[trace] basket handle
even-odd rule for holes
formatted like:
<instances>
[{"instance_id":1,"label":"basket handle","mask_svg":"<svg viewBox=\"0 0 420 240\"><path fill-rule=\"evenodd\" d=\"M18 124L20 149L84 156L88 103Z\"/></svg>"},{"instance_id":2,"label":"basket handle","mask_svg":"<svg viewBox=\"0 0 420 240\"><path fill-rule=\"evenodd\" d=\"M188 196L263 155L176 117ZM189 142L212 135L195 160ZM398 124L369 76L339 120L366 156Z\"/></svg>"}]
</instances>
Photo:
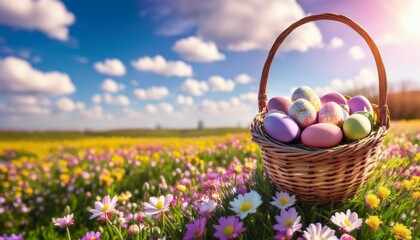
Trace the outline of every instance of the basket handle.
<instances>
[{"instance_id":1,"label":"basket handle","mask_svg":"<svg viewBox=\"0 0 420 240\"><path fill-rule=\"evenodd\" d=\"M305 17L291 25L278 36L269 52L262 72L259 90L258 101L260 114L267 106L267 97L266 90L268 77L272 61L278 49L285 39L293 30L302 25L309 22L323 20L331 20L343 23L355 30L365 40L373 54L376 64L379 81L379 106L378 117L381 125L389 128L389 112L387 104L387 81L385 69L380 53L374 41L364 29L348 17L342 15L329 13L324 13Z\"/></svg>"}]
</instances>

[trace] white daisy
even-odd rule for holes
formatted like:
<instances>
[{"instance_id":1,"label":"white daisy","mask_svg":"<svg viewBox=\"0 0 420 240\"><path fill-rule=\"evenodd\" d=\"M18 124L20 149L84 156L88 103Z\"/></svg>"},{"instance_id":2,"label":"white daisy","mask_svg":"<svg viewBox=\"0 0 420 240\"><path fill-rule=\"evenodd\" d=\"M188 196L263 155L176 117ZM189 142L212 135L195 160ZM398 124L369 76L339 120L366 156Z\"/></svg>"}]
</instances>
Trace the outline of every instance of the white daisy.
<instances>
[{"instance_id":1,"label":"white daisy","mask_svg":"<svg viewBox=\"0 0 420 240\"><path fill-rule=\"evenodd\" d=\"M270 203L280 209L285 209L292 206L296 203L296 199L294 195L289 195L289 193L285 192L276 192L276 197L272 197L273 199L272 203L271 201Z\"/></svg>"},{"instance_id":2,"label":"white daisy","mask_svg":"<svg viewBox=\"0 0 420 240\"><path fill-rule=\"evenodd\" d=\"M261 196L255 191L250 191L252 192L245 193L244 195L240 194L237 198L230 202L231 210L237 213L238 216L242 219L244 219L247 215L251 213L255 213L258 206L262 204Z\"/></svg>"},{"instance_id":3,"label":"white daisy","mask_svg":"<svg viewBox=\"0 0 420 240\"><path fill-rule=\"evenodd\" d=\"M306 229L303 234L303 237L307 240L338 240L338 239L335 235L335 231L326 226L324 227L320 224L322 223L316 223L316 225L314 224L310 224Z\"/></svg>"},{"instance_id":4,"label":"white daisy","mask_svg":"<svg viewBox=\"0 0 420 240\"><path fill-rule=\"evenodd\" d=\"M346 214L342 212L337 212L331 217L331 221L341 229L348 233L362 226L363 220L362 218L358 218L358 214L355 212L352 213L348 208Z\"/></svg>"},{"instance_id":5,"label":"white daisy","mask_svg":"<svg viewBox=\"0 0 420 240\"><path fill-rule=\"evenodd\" d=\"M108 196L103 197L102 203L101 201L96 201L95 204L95 209L91 209L88 211L92 213L92 216L88 219L92 219L103 215L105 216L109 213L113 211L116 206L117 200L118 202L118 197L116 196L113 197L111 201L109 194Z\"/></svg>"}]
</instances>

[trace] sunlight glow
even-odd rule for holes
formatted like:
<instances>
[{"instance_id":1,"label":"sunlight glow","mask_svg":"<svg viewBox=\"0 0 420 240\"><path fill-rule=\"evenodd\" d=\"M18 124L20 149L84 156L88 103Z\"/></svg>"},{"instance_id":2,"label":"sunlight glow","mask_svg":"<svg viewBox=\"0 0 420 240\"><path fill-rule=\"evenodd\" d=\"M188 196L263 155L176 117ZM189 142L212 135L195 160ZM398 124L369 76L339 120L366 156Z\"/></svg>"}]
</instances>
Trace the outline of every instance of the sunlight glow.
<instances>
[{"instance_id":1,"label":"sunlight glow","mask_svg":"<svg viewBox=\"0 0 420 240\"><path fill-rule=\"evenodd\" d=\"M416 2L411 3L413 4L408 8L407 7L407 11L402 17L402 25L406 31L414 36L420 36L420 2Z\"/></svg>"}]
</instances>

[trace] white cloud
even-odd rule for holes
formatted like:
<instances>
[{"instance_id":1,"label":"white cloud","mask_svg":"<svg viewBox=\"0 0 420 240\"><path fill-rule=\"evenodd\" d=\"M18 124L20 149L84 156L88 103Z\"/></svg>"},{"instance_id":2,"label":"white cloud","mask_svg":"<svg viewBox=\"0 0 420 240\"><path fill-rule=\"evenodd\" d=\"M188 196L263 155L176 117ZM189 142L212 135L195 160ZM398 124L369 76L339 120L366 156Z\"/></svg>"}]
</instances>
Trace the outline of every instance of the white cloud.
<instances>
[{"instance_id":1,"label":"white cloud","mask_svg":"<svg viewBox=\"0 0 420 240\"><path fill-rule=\"evenodd\" d=\"M160 113L169 114L173 113L173 107L171 104L163 102L164 103L156 104L157 105L150 104L146 105L145 109L146 111L147 112L151 114Z\"/></svg>"},{"instance_id":2,"label":"white cloud","mask_svg":"<svg viewBox=\"0 0 420 240\"><path fill-rule=\"evenodd\" d=\"M240 74L235 77L235 82L239 84L247 84L251 82L252 81L252 77L244 73Z\"/></svg>"},{"instance_id":3,"label":"white cloud","mask_svg":"<svg viewBox=\"0 0 420 240\"><path fill-rule=\"evenodd\" d=\"M152 86L152 87L145 89L135 89L134 92L135 95L138 99L143 100L148 100L152 99L153 100L157 100L162 99L169 95L169 89L163 86Z\"/></svg>"},{"instance_id":4,"label":"white cloud","mask_svg":"<svg viewBox=\"0 0 420 240\"><path fill-rule=\"evenodd\" d=\"M335 91L344 94L347 92L351 92L356 90L374 86L377 82L377 76L371 70L367 68L362 68L359 72L355 77L348 79L343 80L338 78L331 80L327 86L319 87L313 89L321 96L329 92Z\"/></svg>"},{"instance_id":5,"label":"white cloud","mask_svg":"<svg viewBox=\"0 0 420 240\"><path fill-rule=\"evenodd\" d=\"M179 105L188 106L192 106L194 102L193 98L190 96L178 95L177 98L177 102Z\"/></svg>"},{"instance_id":6,"label":"white cloud","mask_svg":"<svg viewBox=\"0 0 420 240\"><path fill-rule=\"evenodd\" d=\"M181 55L185 59L190 61L201 62L210 62L224 60L226 55L220 53L215 43L211 41L206 42L199 38L194 36L190 36L190 37L178 40L173 46L173 50Z\"/></svg>"},{"instance_id":7,"label":"white cloud","mask_svg":"<svg viewBox=\"0 0 420 240\"><path fill-rule=\"evenodd\" d=\"M42 72L34 68L26 61L22 59L10 56L0 60L0 92L17 93L28 93L54 95L70 94L75 92L76 88L67 74L58 71Z\"/></svg>"},{"instance_id":8,"label":"white cloud","mask_svg":"<svg viewBox=\"0 0 420 240\"><path fill-rule=\"evenodd\" d=\"M57 100L55 105L57 110L60 112L71 112L75 110L76 109L76 105L73 100L67 97L63 97Z\"/></svg>"},{"instance_id":9,"label":"white cloud","mask_svg":"<svg viewBox=\"0 0 420 240\"><path fill-rule=\"evenodd\" d=\"M225 80L223 77L219 76L211 76L208 81L209 85L213 91L224 91L229 92L233 91L235 87L235 83L231 80L229 79Z\"/></svg>"},{"instance_id":10,"label":"white cloud","mask_svg":"<svg viewBox=\"0 0 420 240\"><path fill-rule=\"evenodd\" d=\"M10 98L9 98L7 102L8 105L17 106L33 106L38 104L38 101L36 97L32 96L14 96Z\"/></svg>"},{"instance_id":11,"label":"white cloud","mask_svg":"<svg viewBox=\"0 0 420 240\"><path fill-rule=\"evenodd\" d=\"M152 113L156 113L157 109L155 105L151 104L147 104L145 108L146 112L154 114Z\"/></svg>"},{"instance_id":12,"label":"white cloud","mask_svg":"<svg viewBox=\"0 0 420 240\"><path fill-rule=\"evenodd\" d=\"M349 50L348 52L352 59L355 60L360 60L365 58L365 54L361 47L359 46L352 46Z\"/></svg>"},{"instance_id":13,"label":"white cloud","mask_svg":"<svg viewBox=\"0 0 420 240\"><path fill-rule=\"evenodd\" d=\"M126 106L130 105L130 101L127 96L123 95L119 95L115 96L113 100L113 104L118 105Z\"/></svg>"},{"instance_id":14,"label":"white cloud","mask_svg":"<svg viewBox=\"0 0 420 240\"><path fill-rule=\"evenodd\" d=\"M197 96L203 95L203 94L209 90L208 84L204 81L199 81L194 79L188 78L190 79L186 79L182 86L182 90L192 95Z\"/></svg>"},{"instance_id":15,"label":"white cloud","mask_svg":"<svg viewBox=\"0 0 420 240\"><path fill-rule=\"evenodd\" d=\"M101 62L97 62L94 64L94 68L100 73L115 76L121 76L125 75L126 71L126 67L124 65L119 59L113 58L108 58Z\"/></svg>"},{"instance_id":16,"label":"white cloud","mask_svg":"<svg viewBox=\"0 0 420 240\"><path fill-rule=\"evenodd\" d=\"M131 62L132 66L139 71L146 71L151 72L169 77L169 76L184 77L192 76L193 73L192 66L187 64L182 61L169 61L165 60L165 58L160 55L157 55L153 58L147 56L140 58Z\"/></svg>"},{"instance_id":17,"label":"white cloud","mask_svg":"<svg viewBox=\"0 0 420 240\"><path fill-rule=\"evenodd\" d=\"M258 101L258 97L257 93L252 92L248 92L246 93L240 94L239 98L241 99L239 100L250 102L256 102Z\"/></svg>"},{"instance_id":18,"label":"white cloud","mask_svg":"<svg viewBox=\"0 0 420 240\"><path fill-rule=\"evenodd\" d=\"M123 111L126 116L130 118L139 118L141 117L141 113L135 110L128 107L125 107Z\"/></svg>"},{"instance_id":19,"label":"white cloud","mask_svg":"<svg viewBox=\"0 0 420 240\"><path fill-rule=\"evenodd\" d=\"M154 14L158 14L164 17L159 19L167 19L166 23L160 31L162 33L180 34L196 29L199 37L209 40L214 41L217 45L233 51L246 51L260 49L269 49L279 34L291 24L305 16L306 14L296 0L252 0L232 1L218 0L206 1L205 3L194 0L181 0L177 1L165 0L155 10ZM314 23L308 23L295 30L286 40L280 49L283 51L288 51L295 50L304 52L313 47L321 46L322 40L322 36L319 30Z\"/></svg>"},{"instance_id":20,"label":"white cloud","mask_svg":"<svg viewBox=\"0 0 420 240\"><path fill-rule=\"evenodd\" d=\"M94 106L93 108L84 110L82 113L83 115L84 116L89 119L102 120L110 120L112 119L112 115L108 114L104 114L102 107L98 106Z\"/></svg>"},{"instance_id":21,"label":"white cloud","mask_svg":"<svg viewBox=\"0 0 420 240\"><path fill-rule=\"evenodd\" d=\"M102 102L102 98L100 94L94 94L96 95L92 96L92 102L95 104L100 104Z\"/></svg>"},{"instance_id":22,"label":"white cloud","mask_svg":"<svg viewBox=\"0 0 420 240\"><path fill-rule=\"evenodd\" d=\"M75 17L73 13L69 12L63 2L54 0L20 0L16 1L6 0L0 0L0 23L13 27L29 30L38 30L43 32L52 38L64 41L69 39L69 28L75 21Z\"/></svg>"},{"instance_id":23,"label":"white cloud","mask_svg":"<svg viewBox=\"0 0 420 240\"><path fill-rule=\"evenodd\" d=\"M100 89L106 92L116 93L117 92L124 89L125 87L122 83L118 83L112 79L108 78L103 81L100 87L102 88Z\"/></svg>"},{"instance_id":24,"label":"white cloud","mask_svg":"<svg viewBox=\"0 0 420 240\"><path fill-rule=\"evenodd\" d=\"M83 111L86 107L86 106L83 102L77 101L79 102L75 102L75 109L81 111Z\"/></svg>"},{"instance_id":25,"label":"white cloud","mask_svg":"<svg viewBox=\"0 0 420 240\"><path fill-rule=\"evenodd\" d=\"M336 49L340 48L344 45L344 41L340 38L336 37L333 37L330 42L327 48L332 49Z\"/></svg>"},{"instance_id":26,"label":"white cloud","mask_svg":"<svg viewBox=\"0 0 420 240\"><path fill-rule=\"evenodd\" d=\"M86 57L80 56L75 56L75 58L74 59L78 62L84 64L88 63L88 59Z\"/></svg>"}]
</instances>

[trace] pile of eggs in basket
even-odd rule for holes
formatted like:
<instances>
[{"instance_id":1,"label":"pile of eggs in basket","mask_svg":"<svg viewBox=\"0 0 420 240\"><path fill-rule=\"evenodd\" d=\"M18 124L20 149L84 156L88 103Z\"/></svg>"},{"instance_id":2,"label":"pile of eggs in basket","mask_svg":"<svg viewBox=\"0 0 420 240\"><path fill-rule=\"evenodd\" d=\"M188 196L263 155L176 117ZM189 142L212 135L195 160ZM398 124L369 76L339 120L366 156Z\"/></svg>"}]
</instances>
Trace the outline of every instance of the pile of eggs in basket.
<instances>
[{"instance_id":1,"label":"pile of eggs in basket","mask_svg":"<svg viewBox=\"0 0 420 240\"><path fill-rule=\"evenodd\" d=\"M305 85L296 89L293 93L290 100L284 97L275 97L269 100L267 108L268 112L264 119L264 129L271 138L284 143L290 143L300 141L305 145L309 147L320 148L327 148L336 146L344 139L350 141L360 140L368 136L376 124L372 105L366 97L360 95L350 98L348 101L342 94L335 92L328 93L319 98L315 91Z\"/></svg>"}]
</instances>

